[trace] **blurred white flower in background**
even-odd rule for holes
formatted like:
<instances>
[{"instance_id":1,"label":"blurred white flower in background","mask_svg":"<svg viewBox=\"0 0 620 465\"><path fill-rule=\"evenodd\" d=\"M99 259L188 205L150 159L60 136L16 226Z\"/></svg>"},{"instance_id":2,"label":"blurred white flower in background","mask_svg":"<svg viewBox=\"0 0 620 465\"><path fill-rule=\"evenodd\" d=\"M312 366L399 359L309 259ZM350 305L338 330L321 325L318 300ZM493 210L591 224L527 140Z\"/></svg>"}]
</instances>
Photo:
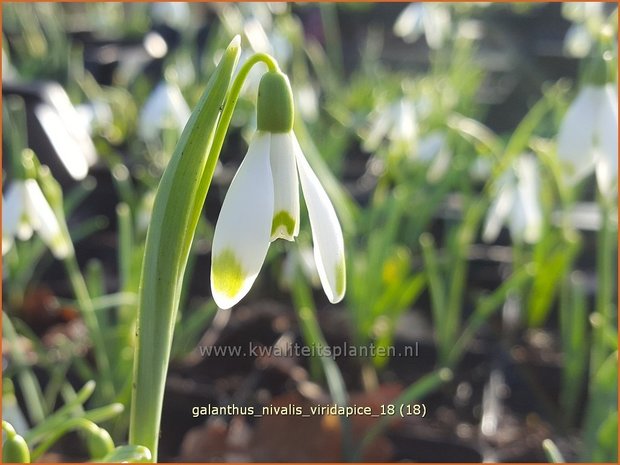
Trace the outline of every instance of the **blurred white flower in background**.
<instances>
[{"instance_id":1,"label":"blurred white flower in background","mask_svg":"<svg viewBox=\"0 0 620 465\"><path fill-rule=\"evenodd\" d=\"M540 239L542 230L542 216L539 198L539 175L535 156L529 155L523 155L516 159L513 166L501 176L496 185L494 200L489 209L483 229L482 238L485 242L492 242L497 239L503 225L507 224L513 241L519 243L535 243Z\"/></svg>"},{"instance_id":2,"label":"blurred white flower in background","mask_svg":"<svg viewBox=\"0 0 620 465\"><path fill-rule=\"evenodd\" d=\"M567 2L562 4L562 14L565 18L573 23L566 33L564 40L564 49L567 54L577 58L583 58L588 55L592 47L594 40L594 35L598 33L605 21L604 14L604 4L601 2Z\"/></svg>"},{"instance_id":3,"label":"blurred white flower in background","mask_svg":"<svg viewBox=\"0 0 620 465\"><path fill-rule=\"evenodd\" d=\"M440 180L449 168L452 157L452 153L449 148L445 134L439 131L434 131L422 137L421 137L417 145L416 158L423 162L427 163L429 167L427 173L427 180L432 183Z\"/></svg>"},{"instance_id":4,"label":"blurred white flower in background","mask_svg":"<svg viewBox=\"0 0 620 465\"><path fill-rule=\"evenodd\" d=\"M150 5L151 15L155 23L162 23L181 30L189 26L191 14L189 5L184 2L155 2Z\"/></svg>"},{"instance_id":5,"label":"blurred white flower in background","mask_svg":"<svg viewBox=\"0 0 620 465\"><path fill-rule=\"evenodd\" d=\"M370 128L368 134L364 139L363 146L364 150L371 152L377 150L384 141L388 142L390 146L390 150L401 150L408 154L412 153L416 146L418 135L418 125L415 105L411 100L403 98L398 101L377 110L371 116Z\"/></svg>"},{"instance_id":6,"label":"blurred white flower in background","mask_svg":"<svg viewBox=\"0 0 620 465\"><path fill-rule=\"evenodd\" d=\"M568 109L559 129L557 150L558 156L568 171L568 181L575 184L595 170L599 190L604 196L609 197L613 195L617 186L618 126L618 104L617 89L615 84L609 83L605 85L586 84L581 88L576 98Z\"/></svg>"},{"instance_id":7,"label":"blurred white flower in background","mask_svg":"<svg viewBox=\"0 0 620 465\"><path fill-rule=\"evenodd\" d=\"M416 42L423 33L430 48L435 49L441 48L451 33L451 17L448 7L439 3L412 3L405 8L398 17L393 27L393 31L395 35L402 38L405 42L410 43Z\"/></svg>"},{"instance_id":8,"label":"blurred white flower in background","mask_svg":"<svg viewBox=\"0 0 620 465\"><path fill-rule=\"evenodd\" d=\"M62 232L57 218L35 179L27 179L13 181L7 188L6 197L3 197L2 222L2 231L3 235L2 246L3 255L9 251L15 237L20 240L29 240L35 230L57 259L62 259L69 255L71 248Z\"/></svg>"},{"instance_id":9,"label":"blurred white flower in background","mask_svg":"<svg viewBox=\"0 0 620 465\"><path fill-rule=\"evenodd\" d=\"M177 129L181 133L190 117L191 111L180 90L176 84L162 81L156 87L148 98L140 112L138 132L144 140L152 140L158 138L162 130L167 129Z\"/></svg>"}]
</instances>

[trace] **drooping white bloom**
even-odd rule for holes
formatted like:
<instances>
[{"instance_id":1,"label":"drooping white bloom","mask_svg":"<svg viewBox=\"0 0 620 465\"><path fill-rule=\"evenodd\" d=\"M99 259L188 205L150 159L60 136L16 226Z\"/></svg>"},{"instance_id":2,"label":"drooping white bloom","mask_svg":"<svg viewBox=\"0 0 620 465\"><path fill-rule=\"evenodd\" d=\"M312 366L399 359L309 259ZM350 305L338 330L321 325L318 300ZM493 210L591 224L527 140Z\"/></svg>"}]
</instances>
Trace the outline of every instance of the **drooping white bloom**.
<instances>
[{"instance_id":1,"label":"drooping white bloom","mask_svg":"<svg viewBox=\"0 0 620 465\"><path fill-rule=\"evenodd\" d=\"M191 17L191 12L188 3L184 2L155 2L150 5L151 16L156 23L162 23L183 30L189 26Z\"/></svg>"},{"instance_id":2,"label":"drooping white bloom","mask_svg":"<svg viewBox=\"0 0 620 465\"><path fill-rule=\"evenodd\" d=\"M449 148L445 134L438 131L434 131L421 138L417 146L416 156L419 160L428 164L427 180L430 182L436 182L441 179L448 169L452 158L452 154Z\"/></svg>"},{"instance_id":3,"label":"drooping white bloom","mask_svg":"<svg viewBox=\"0 0 620 465\"><path fill-rule=\"evenodd\" d=\"M157 138L161 130L171 128L177 128L180 134L191 116L191 111L180 90L175 84L166 82L160 82L148 98L141 111L139 117L139 133L142 138L146 140L151 140Z\"/></svg>"},{"instance_id":4,"label":"drooping white bloom","mask_svg":"<svg viewBox=\"0 0 620 465\"><path fill-rule=\"evenodd\" d=\"M61 259L67 257L72 249L61 230L58 220L35 179L27 179L13 182L7 189L6 197L3 203L2 219L3 239L3 255L9 250L15 236L20 240L28 240L35 230L57 259Z\"/></svg>"},{"instance_id":5,"label":"drooping white bloom","mask_svg":"<svg viewBox=\"0 0 620 465\"><path fill-rule=\"evenodd\" d=\"M247 154L232 182L224 201L215 229L212 254L211 283L212 295L218 306L225 309L232 307L247 294L262 267L270 242L280 238L293 242L299 231L299 180L308 211L313 237L314 257L322 286L329 300L334 304L344 297L345 279L344 243L341 228L334 209L322 185L306 160L293 132L273 133L266 131L257 131L249 146Z\"/></svg>"},{"instance_id":6,"label":"drooping white bloom","mask_svg":"<svg viewBox=\"0 0 620 465\"><path fill-rule=\"evenodd\" d=\"M402 150L406 153L411 153L416 144L418 133L418 126L415 106L413 102L404 98L374 113L368 134L365 138L363 144L363 148L368 151L375 151L385 139L389 142L390 146L398 150Z\"/></svg>"},{"instance_id":7,"label":"drooping white bloom","mask_svg":"<svg viewBox=\"0 0 620 465\"><path fill-rule=\"evenodd\" d=\"M439 3L412 3L403 10L397 19L393 28L394 34L402 38L406 43L413 43L424 33L429 48L436 49L441 47L451 32L451 20L449 11L447 7Z\"/></svg>"},{"instance_id":8,"label":"drooping white bloom","mask_svg":"<svg viewBox=\"0 0 620 465\"><path fill-rule=\"evenodd\" d=\"M583 86L576 98L567 111L559 130L557 152L560 159L567 168L569 181L573 183L579 181L595 170L599 189L602 194L606 196L613 195L614 189L617 185L618 127L618 110L617 91L614 84L609 83L603 86L588 84Z\"/></svg>"},{"instance_id":9,"label":"drooping white bloom","mask_svg":"<svg viewBox=\"0 0 620 465\"><path fill-rule=\"evenodd\" d=\"M499 180L496 190L494 200L487 214L482 235L484 242L493 242L498 236L503 225L508 225L513 241L518 242L535 243L540 239L542 228L542 215L539 200L539 176L535 158L530 155L523 155L516 160L513 167L506 172Z\"/></svg>"}]
</instances>

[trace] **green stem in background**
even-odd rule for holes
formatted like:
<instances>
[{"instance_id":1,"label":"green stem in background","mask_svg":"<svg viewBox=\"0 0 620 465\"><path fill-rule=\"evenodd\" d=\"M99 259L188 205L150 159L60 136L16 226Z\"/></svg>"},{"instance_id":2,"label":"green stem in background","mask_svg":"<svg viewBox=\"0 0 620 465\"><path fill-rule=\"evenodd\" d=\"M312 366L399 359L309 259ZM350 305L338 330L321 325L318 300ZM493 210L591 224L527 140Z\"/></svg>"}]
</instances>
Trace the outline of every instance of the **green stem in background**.
<instances>
[{"instance_id":1,"label":"green stem in background","mask_svg":"<svg viewBox=\"0 0 620 465\"><path fill-rule=\"evenodd\" d=\"M43 442L34 449L31 455L34 462L40 457L63 436L72 431L80 431L85 433L89 447L92 459L98 459L103 457L112 451L114 447L112 440L107 432L89 420L82 418L74 418L66 421L59 427L48 434Z\"/></svg>"},{"instance_id":2,"label":"green stem in background","mask_svg":"<svg viewBox=\"0 0 620 465\"><path fill-rule=\"evenodd\" d=\"M95 349L94 354L100 373L99 380L102 398L107 399L113 399L115 395L115 390L113 382L113 376L106 346L100 326L98 318L93 307L85 280L80 270L73 250L63 261L74 293L79 305L82 317L91 337Z\"/></svg>"},{"instance_id":3,"label":"green stem in background","mask_svg":"<svg viewBox=\"0 0 620 465\"><path fill-rule=\"evenodd\" d=\"M559 313L560 334L565 363L562 368L562 389L560 393L560 404L565 424L569 427L574 426L580 397L586 385L586 373L589 347L587 329L588 325L587 316L588 311L584 278L580 273L575 272L563 281L560 294Z\"/></svg>"},{"instance_id":4,"label":"green stem in background","mask_svg":"<svg viewBox=\"0 0 620 465\"><path fill-rule=\"evenodd\" d=\"M605 327L610 325L616 327L613 318L613 294L614 272L615 268L614 264L615 250L617 242L617 228L613 227L611 216L611 209L607 200L601 197L599 203L601 210L601 226L598 233L596 265L597 275L596 312L594 316L593 342L591 365L591 373L594 374L611 353L603 336Z\"/></svg>"},{"instance_id":5,"label":"green stem in background","mask_svg":"<svg viewBox=\"0 0 620 465\"><path fill-rule=\"evenodd\" d=\"M430 393L434 391L442 384L451 380L453 376L452 371L447 368L440 368L426 375L411 385L395 400L390 404L395 406L395 411L399 412L401 406L410 404L422 399ZM371 444L373 440L383 432L396 417L392 415L383 415L365 435L355 454L354 461L360 461L364 450Z\"/></svg>"},{"instance_id":6,"label":"green stem in background","mask_svg":"<svg viewBox=\"0 0 620 465\"><path fill-rule=\"evenodd\" d=\"M550 439L545 439L542 443L543 450L550 464L551 463L564 463L566 462L564 458L555 443Z\"/></svg>"},{"instance_id":7,"label":"green stem in background","mask_svg":"<svg viewBox=\"0 0 620 465\"><path fill-rule=\"evenodd\" d=\"M275 61L267 54L255 54L243 65L231 86L232 77L240 52L240 40L237 36L230 44L208 83L204 94L190 118L158 187L150 226L147 234L141 279L137 334L137 343L134 367L129 439L130 444L146 446L151 452L153 461L157 461L158 440L165 383L183 280L190 250L202 208L234 109L244 82L251 68L259 62L265 63L272 72L278 69Z\"/></svg>"},{"instance_id":8,"label":"green stem in background","mask_svg":"<svg viewBox=\"0 0 620 465\"><path fill-rule=\"evenodd\" d=\"M340 80L344 77L344 65L342 45L338 16L337 4L327 3L320 3L319 6L323 30L325 35L327 55L335 72Z\"/></svg>"},{"instance_id":9,"label":"green stem in background","mask_svg":"<svg viewBox=\"0 0 620 465\"><path fill-rule=\"evenodd\" d=\"M341 373L334 359L326 355L329 347L325 340L316 316L316 312L310 290L304 279L297 273L293 285L293 296L294 306L298 316L306 342L311 345L311 352L319 354L319 359L324 372L330 394L334 402L340 406L346 406L348 402L347 390ZM341 415L340 419L342 431L342 449L344 461L352 461L353 441L350 420L346 417Z\"/></svg>"},{"instance_id":10,"label":"green stem in background","mask_svg":"<svg viewBox=\"0 0 620 465\"><path fill-rule=\"evenodd\" d=\"M38 424L42 422L46 415L44 397L39 382L26 361L24 353L19 347L18 335L14 328L10 318L4 311L2 314L2 329L3 335L10 346L14 364L17 371L17 379L21 388L29 418L33 423Z\"/></svg>"}]
</instances>

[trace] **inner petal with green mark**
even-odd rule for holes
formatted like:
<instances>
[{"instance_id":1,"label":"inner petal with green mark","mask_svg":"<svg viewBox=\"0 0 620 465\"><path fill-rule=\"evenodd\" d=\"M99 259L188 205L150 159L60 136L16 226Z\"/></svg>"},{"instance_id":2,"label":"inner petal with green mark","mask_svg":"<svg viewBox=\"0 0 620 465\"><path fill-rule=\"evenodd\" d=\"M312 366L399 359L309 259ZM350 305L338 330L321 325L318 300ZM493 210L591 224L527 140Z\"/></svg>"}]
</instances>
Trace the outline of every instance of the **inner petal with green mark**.
<instances>
[{"instance_id":1,"label":"inner petal with green mark","mask_svg":"<svg viewBox=\"0 0 620 465\"><path fill-rule=\"evenodd\" d=\"M275 214L273 218L271 230L271 241L281 238L291 241L295 240L294 239L295 223L294 219L289 212L284 210L281 210Z\"/></svg>"},{"instance_id":2,"label":"inner petal with green mark","mask_svg":"<svg viewBox=\"0 0 620 465\"><path fill-rule=\"evenodd\" d=\"M231 249L227 248L221 253L213 259L212 270L212 283L214 290L223 294L229 297L234 297L241 289L245 280L246 275L239 261Z\"/></svg>"}]
</instances>

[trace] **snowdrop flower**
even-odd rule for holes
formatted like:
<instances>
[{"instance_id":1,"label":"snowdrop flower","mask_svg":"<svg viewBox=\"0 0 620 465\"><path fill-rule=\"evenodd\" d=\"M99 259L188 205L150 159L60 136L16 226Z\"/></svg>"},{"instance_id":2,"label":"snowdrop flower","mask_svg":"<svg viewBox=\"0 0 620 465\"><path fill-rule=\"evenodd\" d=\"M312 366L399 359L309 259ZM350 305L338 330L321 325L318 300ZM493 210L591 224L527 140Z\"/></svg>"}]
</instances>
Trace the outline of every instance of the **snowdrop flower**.
<instances>
[{"instance_id":1,"label":"snowdrop flower","mask_svg":"<svg viewBox=\"0 0 620 465\"><path fill-rule=\"evenodd\" d=\"M503 225L507 222L513 241L518 242L535 243L540 239L542 228L542 215L538 195L538 172L535 158L530 155L523 155L516 160L513 168L506 172L499 180L494 200L487 214L483 231L482 237L485 242L493 242L498 236Z\"/></svg>"},{"instance_id":2,"label":"snowdrop flower","mask_svg":"<svg viewBox=\"0 0 620 465\"><path fill-rule=\"evenodd\" d=\"M191 16L190 6L185 2L156 2L150 5L151 12L151 16L156 23L162 23L178 29L188 28Z\"/></svg>"},{"instance_id":3,"label":"snowdrop flower","mask_svg":"<svg viewBox=\"0 0 620 465\"><path fill-rule=\"evenodd\" d=\"M291 89L286 75L276 71L270 71L264 75L260 83L257 105L257 131L250 142L247 154L233 180L224 201L215 229L212 253L211 284L213 298L220 308L229 309L247 294L262 266L270 243L279 238L293 242L299 231L299 180L306 203L313 237L314 257L323 289L331 303L337 303L343 298L345 290L345 268L343 235L335 210L320 182L308 163L292 130L293 118L293 102Z\"/></svg>"},{"instance_id":4,"label":"snowdrop flower","mask_svg":"<svg viewBox=\"0 0 620 465\"><path fill-rule=\"evenodd\" d=\"M447 7L438 3L412 3L403 10L397 19L393 28L394 34L400 37L407 43L414 43L423 33L429 47L433 49L439 49L444 43L451 33L451 20L449 11Z\"/></svg>"},{"instance_id":5,"label":"snowdrop flower","mask_svg":"<svg viewBox=\"0 0 620 465\"><path fill-rule=\"evenodd\" d=\"M367 151L371 152L376 150L385 138L389 141L392 148L410 153L417 141L418 129L417 118L414 103L404 98L396 102L377 112L375 117L371 124L369 132L363 143L363 148Z\"/></svg>"},{"instance_id":6,"label":"snowdrop flower","mask_svg":"<svg viewBox=\"0 0 620 465\"><path fill-rule=\"evenodd\" d=\"M445 134L438 131L434 131L421 138L417 147L416 156L419 160L428 164L427 180L430 182L436 182L441 179L448 169L452 158L452 154L449 148Z\"/></svg>"},{"instance_id":7,"label":"snowdrop flower","mask_svg":"<svg viewBox=\"0 0 620 465\"><path fill-rule=\"evenodd\" d=\"M157 138L161 130L169 128L177 128L180 134L191 116L191 111L180 90L175 84L162 81L157 86L147 100L140 113L138 130L141 137L145 140L152 140Z\"/></svg>"},{"instance_id":8,"label":"snowdrop flower","mask_svg":"<svg viewBox=\"0 0 620 465\"><path fill-rule=\"evenodd\" d=\"M71 250L57 218L35 179L22 179L14 181L8 188L6 196L3 200L2 220L3 238L3 255L7 253L12 245L14 236L21 240L28 240L33 235L33 230L37 232L43 241L50 249L56 258L62 259L68 256Z\"/></svg>"},{"instance_id":9,"label":"snowdrop flower","mask_svg":"<svg viewBox=\"0 0 620 465\"><path fill-rule=\"evenodd\" d=\"M614 189L617 185L618 123L618 103L617 90L614 84L609 83L602 85L588 84L584 85L567 111L559 129L557 152L560 159L570 171L568 180L574 184L595 170L599 191L607 197L613 195Z\"/></svg>"}]
</instances>

